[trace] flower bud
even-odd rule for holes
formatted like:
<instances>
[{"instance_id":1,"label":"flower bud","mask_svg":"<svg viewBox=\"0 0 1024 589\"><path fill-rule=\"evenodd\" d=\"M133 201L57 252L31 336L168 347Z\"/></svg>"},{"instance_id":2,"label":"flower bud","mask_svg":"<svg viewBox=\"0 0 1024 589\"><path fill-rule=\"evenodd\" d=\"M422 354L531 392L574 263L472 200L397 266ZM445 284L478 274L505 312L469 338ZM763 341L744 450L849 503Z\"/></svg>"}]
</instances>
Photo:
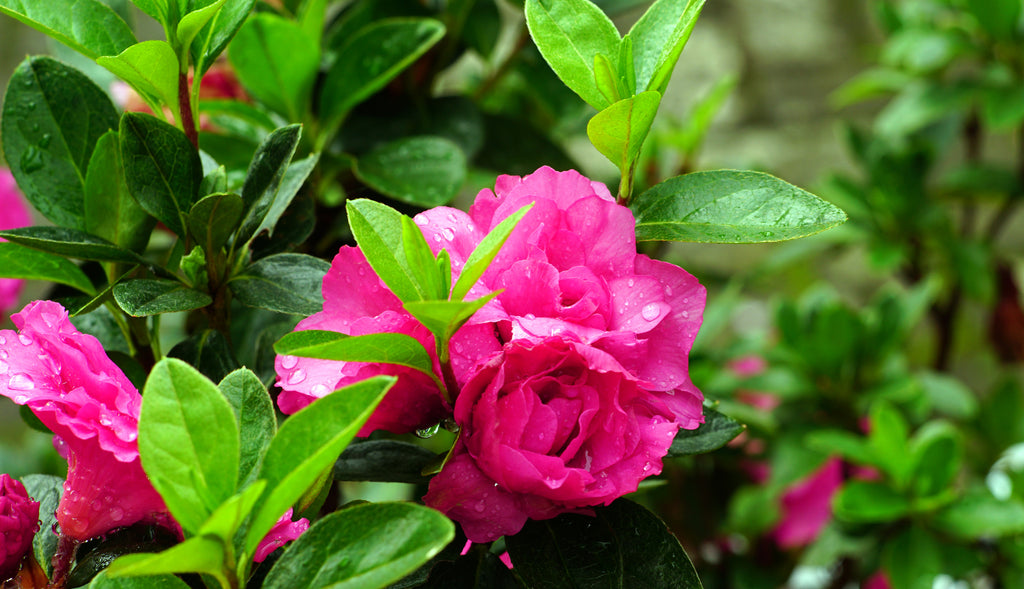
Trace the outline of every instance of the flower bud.
<instances>
[{"instance_id":1,"label":"flower bud","mask_svg":"<svg viewBox=\"0 0 1024 589\"><path fill-rule=\"evenodd\" d=\"M22 484L6 474L0 474L0 582L17 574L19 563L25 554L30 550L34 534L39 529L39 503L31 499Z\"/></svg>"}]
</instances>

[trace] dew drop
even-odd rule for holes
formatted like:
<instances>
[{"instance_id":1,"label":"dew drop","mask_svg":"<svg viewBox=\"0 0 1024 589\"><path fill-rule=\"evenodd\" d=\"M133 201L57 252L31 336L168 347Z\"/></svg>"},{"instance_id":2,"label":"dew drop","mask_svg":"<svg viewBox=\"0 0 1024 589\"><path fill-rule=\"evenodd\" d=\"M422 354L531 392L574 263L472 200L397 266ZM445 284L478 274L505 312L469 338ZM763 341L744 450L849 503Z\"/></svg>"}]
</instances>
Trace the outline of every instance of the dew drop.
<instances>
[{"instance_id":1,"label":"dew drop","mask_svg":"<svg viewBox=\"0 0 1024 589\"><path fill-rule=\"evenodd\" d=\"M9 370L9 364L2 360L0 360L0 374L6 374Z\"/></svg>"},{"instance_id":2,"label":"dew drop","mask_svg":"<svg viewBox=\"0 0 1024 589\"><path fill-rule=\"evenodd\" d=\"M39 147L43 149L47 148L49 146L52 136L48 133L44 133L41 138L39 142Z\"/></svg>"},{"instance_id":3,"label":"dew drop","mask_svg":"<svg viewBox=\"0 0 1024 589\"><path fill-rule=\"evenodd\" d=\"M306 379L306 372L302 369L298 369L290 375L287 381L288 384L293 385L299 384Z\"/></svg>"},{"instance_id":4,"label":"dew drop","mask_svg":"<svg viewBox=\"0 0 1024 589\"><path fill-rule=\"evenodd\" d=\"M22 405L26 403L29 399L29 397L24 395L17 395L19 396L15 396L13 400L17 404Z\"/></svg>"},{"instance_id":5,"label":"dew drop","mask_svg":"<svg viewBox=\"0 0 1024 589\"><path fill-rule=\"evenodd\" d=\"M416 216L414 219L415 223L420 226L425 226L429 225L429 221L426 217Z\"/></svg>"},{"instance_id":6,"label":"dew drop","mask_svg":"<svg viewBox=\"0 0 1024 589\"><path fill-rule=\"evenodd\" d=\"M2 335L0 335L0 345L5 345L6 343L6 338Z\"/></svg>"},{"instance_id":7,"label":"dew drop","mask_svg":"<svg viewBox=\"0 0 1024 589\"><path fill-rule=\"evenodd\" d=\"M485 508L484 504L479 502L475 504L474 509L479 513L483 512Z\"/></svg>"},{"instance_id":8,"label":"dew drop","mask_svg":"<svg viewBox=\"0 0 1024 589\"><path fill-rule=\"evenodd\" d=\"M99 419L99 423L103 426L108 427L112 425L112 421L109 416L105 415L101 415Z\"/></svg>"},{"instance_id":9,"label":"dew drop","mask_svg":"<svg viewBox=\"0 0 1024 589\"><path fill-rule=\"evenodd\" d=\"M669 285L665 285L664 290L664 291L667 296L671 296L673 291L672 287Z\"/></svg>"},{"instance_id":10,"label":"dew drop","mask_svg":"<svg viewBox=\"0 0 1024 589\"><path fill-rule=\"evenodd\" d=\"M29 146L22 155L20 159L20 164L25 173L31 173L39 170L43 168L42 152L34 146Z\"/></svg>"},{"instance_id":11,"label":"dew drop","mask_svg":"<svg viewBox=\"0 0 1024 589\"><path fill-rule=\"evenodd\" d=\"M429 427L416 430L415 435L423 439L428 439L432 437L437 434L440 429L440 423L433 425Z\"/></svg>"},{"instance_id":12,"label":"dew drop","mask_svg":"<svg viewBox=\"0 0 1024 589\"><path fill-rule=\"evenodd\" d=\"M31 378L27 374L21 373L11 375L8 385L10 389L27 391L34 389L35 384Z\"/></svg>"},{"instance_id":13,"label":"dew drop","mask_svg":"<svg viewBox=\"0 0 1024 589\"><path fill-rule=\"evenodd\" d=\"M108 512L112 521L117 522L121 521L124 516L124 510L116 506L112 506Z\"/></svg>"},{"instance_id":14,"label":"dew drop","mask_svg":"<svg viewBox=\"0 0 1024 589\"><path fill-rule=\"evenodd\" d=\"M444 238L450 241L455 238L455 233L453 229L449 227L445 227L442 231Z\"/></svg>"},{"instance_id":15,"label":"dew drop","mask_svg":"<svg viewBox=\"0 0 1024 589\"><path fill-rule=\"evenodd\" d=\"M452 213L448 213L446 217L448 221L453 223L457 221L456 216Z\"/></svg>"},{"instance_id":16,"label":"dew drop","mask_svg":"<svg viewBox=\"0 0 1024 589\"><path fill-rule=\"evenodd\" d=\"M628 278L627 285L628 287L632 287L636 284L635 283L634 279L630 278L629 280Z\"/></svg>"},{"instance_id":17,"label":"dew drop","mask_svg":"<svg viewBox=\"0 0 1024 589\"><path fill-rule=\"evenodd\" d=\"M653 303L649 303L642 308L641 313L642 318L647 321L654 321L658 317L659 313L659 308L657 304Z\"/></svg>"},{"instance_id":18,"label":"dew drop","mask_svg":"<svg viewBox=\"0 0 1024 589\"><path fill-rule=\"evenodd\" d=\"M689 312L685 310L681 312L682 317L684 318L688 318L689 316Z\"/></svg>"},{"instance_id":19,"label":"dew drop","mask_svg":"<svg viewBox=\"0 0 1024 589\"><path fill-rule=\"evenodd\" d=\"M34 341L30 335L24 334L19 334L19 340L23 345L28 346L33 345Z\"/></svg>"},{"instance_id":20,"label":"dew drop","mask_svg":"<svg viewBox=\"0 0 1024 589\"><path fill-rule=\"evenodd\" d=\"M291 370L297 365L298 361L298 357L289 355L287 356L283 356L281 361L282 367L286 370Z\"/></svg>"},{"instance_id":21,"label":"dew drop","mask_svg":"<svg viewBox=\"0 0 1024 589\"><path fill-rule=\"evenodd\" d=\"M311 387L310 392L313 396L320 397L324 396L330 391L328 387L322 383L318 383Z\"/></svg>"}]
</instances>

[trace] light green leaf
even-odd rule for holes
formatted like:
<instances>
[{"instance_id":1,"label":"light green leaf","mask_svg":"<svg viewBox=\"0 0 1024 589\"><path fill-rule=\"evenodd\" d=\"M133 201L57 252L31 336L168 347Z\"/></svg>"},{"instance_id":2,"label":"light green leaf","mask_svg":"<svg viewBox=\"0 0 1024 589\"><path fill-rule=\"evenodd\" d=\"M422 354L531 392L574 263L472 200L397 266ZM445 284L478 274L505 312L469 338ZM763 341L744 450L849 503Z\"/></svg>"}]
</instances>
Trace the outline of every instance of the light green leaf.
<instances>
[{"instance_id":1,"label":"light green leaf","mask_svg":"<svg viewBox=\"0 0 1024 589\"><path fill-rule=\"evenodd\" d=\"M652 90L664 94L674 68L688 40L706 0L657 0L634 25L629 32L629 37L633 39L633 49L636 77L636 87L640 90Z\"/></svg>"},{"instance_id":2,"label":"light green leaf","mask_svg":"<svg viewBox=\"0 0 1024 589\"><path fill-rule=\"evenodd\" d=\"M465 181L467 170L466 156L455 143L442 137L432 136L419 136L403 138L381 145L358 159L353 170L360 180L382 194L398 200L426 208L445 204L455 197Z\"/></svg>"},{"instance_id":3,"label":"light green leaf","mask_svg":"<svg viewBox=\"0 0 1024 589\"><path fill-rule=\"evenodd\" d=\"M761 172L720 170L694 173L672 178L653 187L635 199L631 206L637 218L636 231L638 241L662 240L719 243L756 243L787 240L814 234L836 226L847 220L843 211L811 194L770 175Z\"/></svg>"},{"instance_id":4,"label":"light green leaf","mask_svg":"<svg viewBox=\"0 0 1024 589\"><path fill-rule=\"evenodd\" d=\"M158 101L171 109L174 114L179 112L178 100L179 68L178 59L170 45L166 41L152 40L132 45L117 56L99 57L95 61L129 84L141 95L148 98L150 102Z\"/></svg>"},{"instance_id":5,"label":"light green leaf","mask_svg":"<svg viewBox=\"0 0 1024 589\"><path fill-rule=\"evenodd\" d=\"M402 245L405 256L419 291L424 293L426 299L446 300L449 293L443 288L444 280L440 273L440 269L434 256L420 228L410 217L402 215L401 219L402 227Z\"/></svg>"},{"instance_id":6,"label":"light green leaf","mask_svg":"<svg viewBox=\"0 0 1024 589\"><path fill-rule=\"evenodd\" d=\"M204 75L223 51L245 21L255 4L255 0L233 0L223 6L199 32L192 44L193 62L198 72ZM193 4L195 8L204 7L213 4L215 0L196 0Z\"/></svg>"},{"instance_id":7,"label":"light green leaf","mask_svg":"<svg viewBox=\"0 0 1024 589\"><path fill-rule=\"evenodd\" d=\"M529 212L534 203L526 205L507 217L486 235L476 247L467 259L451 293L451 301L461 301L484 273L521 219Z\"/></svg>"},{"instance_id":8,"label":"light green leaf","mask_svg":"<svg viewBox=\"0 0 1024 589\"><path fill-rule=\"evenodd\" d=\"M0 242L0 277L33 280L42 280L70 286L86 294L95 294L95 289L88 278L78 266L63 257L41 251L35 250L13 243L6 243Z\"/></svg>"},{"instance_id":9,"label":"light green leaf","mask_svg":"<svg viewBox=\"0 0 1024 589\"><path fill-rule=\"evenodd\" d=\"M240 488L253 480L261 464L267 449L277 430L277 421L275 409L267 389L253 372L246 368L240 368L225 376L217 386L228 401L235 414L240 434L240 457L238 477L238 484Z\"/></svg>"},{"instance_id":10,"label":"light green leaf","mask_svg":"<svg viewBox=\"0 0 1024 589\"><path fill-rule=\"evenodd\" d=\"M1024 505L1014 499L1000 500L984 489L978 489L969 493L959 500L937 513L933 521L943 531L965 540L972 541L985 538L992 539L1024 532Z\"/></svg>"},{"instance_id":11,"label":"light green leaf","mask_svg":"<svg viewBox=\"0 0 1024 589\"><path fill-rule=\"evenodd\" d=\"M654 91L648 91L633 97L624 99L613 104L595 115L587 124L587 134L594 146L624 173L634 166L660 105L661 95Z\"/></svg>"},{"instance_id":12,"label":"light green leaf","mask_svg":"<svg viewBox=\"0 0 1024 589\"><path fill-rule=\"evenodd\" d=\"M433 369L433 362L423 345L408 335L396 333L382 333L353 336L331 331L303 330L287 334L274 344L274 349L277 354L337 361L395 364L418 370L436 379Z\"/></svg>"},{"instance_id":13,"label":"light green leaf","mask_svg":"<svg viewBox=\"0 0 1024 589\"><path fill-rule=\"evenodd\" d=\"M221 581L224 587L229 587L224 569L226 562L225 546L217 536L195 536L167 550L156 554L146 553L123 556L114 561L106 571L108 577L142 576L184 573L204 573L212 575Z\"/></svg>"},{"instance_id":14,"label":"light green leaf","mask_svg":"<svg viewBox=\"0 0 1024 589\"><path fill-rule=\"evenodd\" d=\"M349 200L346 205L350 227L361 250L372 268L393 293L402 301L412 301L423 300L426 294L420 291L402 247L402 230L401 213L381 203L365 199Z\"/></svg>"},{"instance_id":15,"label":"light green leaf","mask_svg":"<svg viewBox=\"0 0 1024 589\"><path fill-rule=\"evenodd\" d=\"M202 525L198 533L200 537L213 536L220 538L225 545L229 545L233 540L235 534L247 517L252 511L266 487L265 481L256 480L242 491L225 500L221 505L214 510L210 516Z\"/></svg>"},{"instance_id":16,"label":"light green leaf","mask_svg":"<svg viewBox=\"0 0 1024 589\"><path fill-rule=\"evenodd\" d=\"M105 55L116 55L137 42L131 30L115 11L98 0L0 0L0 13L6 14L57 40L92 59Z\"/></svg>"},{"instance_id":17,"label":"light green leaf","mask_svg":"<svg viewBox=\"0 0 1024 589\"><path fill-rule=\"evenodd\" d=\"M183 48L185 56L189 49L201 29L207 25L219 12L227 0L218 0L210 5L195 10L183 16L178 24L176 34L178 46Z\"/></svg>"},{"instance_id":18,"label":"light green leaf","mask_svg":"<svg viewBox=\"0 0 1024 589\"><path fill-rule=\"evenodd\" d=\"M496 291L472 301L417 301L404 303L404 308L442 341L447 342L462 325L477 311L497 296L502 291Z\"/></svg>"},{"instance_id":19,"label":"light green leaf","mask_svg":"<svg viewBox=\"0 0 1024 589\"><path fill-rule=\"evenodd\" d=\"M188 585L175 575L155 575L143 577L110 577L105 571L94 577L88 587L90 589L189 589Z\"/></svg>"}]
</instances>

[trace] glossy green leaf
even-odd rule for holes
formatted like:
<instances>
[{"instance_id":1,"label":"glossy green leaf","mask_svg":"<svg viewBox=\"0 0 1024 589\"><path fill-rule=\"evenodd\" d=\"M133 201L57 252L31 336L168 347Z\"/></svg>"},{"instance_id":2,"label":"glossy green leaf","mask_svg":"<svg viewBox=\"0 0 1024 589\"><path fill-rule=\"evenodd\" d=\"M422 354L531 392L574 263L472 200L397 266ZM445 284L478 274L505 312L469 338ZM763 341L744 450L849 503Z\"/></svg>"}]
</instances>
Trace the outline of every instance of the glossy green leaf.
<instances>
[{"instance_id":1,"label":"glossy green leaf","mask_svg":"<svg viewBox=\"0 0 1024 589\"><path fill-rule=\"evenodd\" d=\"M768 174L748 171L720 170L694 173L672 178L649 189L635 199L631 206L637 218L636 231L638 241L660 240L717 243L754 243L786 240L811 235L842 224L847 219L843 211L813 195Z\"/></svg>"},{"instance_id":2,"label":"glossy green leaf","mask_svg":"<svg viewBox=\"0 0 1024 589\"><path fill-rule=\"evenodd\" d=\"M138 523L130 526L113 530L103 535L101 543L94 542L82 545L76 553L75 565L67 579L67 587L76 587L88 585L92 579L107 568L115 559L126 555L158 552L171 547L180 541L175 534L163 527L152 524Z\"/></svg>"},{"instance_id":3,"label":"glossy green leaf","mask_svg":"<svg viewBox=\"0 0 1024 589\"><path fill-rule=\"evenodd\" d=\"M603 54L597 54L595 57L594 69L595 81L598 91L602 94L609 104L613 104L621 100L623 93L619 87L620 83L620 79L616 70L610 59Z\"/></svg>"},{"instance_id":4,"label":"glossy green leaf","mask_svg":"<svg viewBox=\"0 0 1024 589\"><path fill-rule=\"evenodd\" d=\"M104 67L132 86L141 95L148 98L151 103L155 101L171 108L174 113L179 113L178 101L179 68L178 59L170 45L166 41L152 40L133 45L116 56L101 57L96 60L98 64Z\"/></svg>"},{"instance_id":5,"label":"glossy green leaf","mask_svg":"<svg viewBox=\"0 0 1024 589\"><path fill-rule=\"evenodd\" d=\"M426 18L385 18L372 23L361 29L340 48L337 59L327 73L320 95L321 119L328 122L328 127L336 125L354 107L381 89L421 56L444 36L445 28L439 21Z\"/></svg>"},{"instance_id":6,"label":"glossy green leaf","mask_svg":"<svg viewBox=\"0 0 1024 589\"><path fill-rule=\"evenodd\" d=\"M217 536L227 545L232 542L235 534L242 525L246 518L253 510L256 504L266 487L265 481L256 480L242 491L225 500L220 506L215 509L199 530L198 536Z\"/></svg>"},{"instance_id":7,"label":"glossy green leaf","mask_svg":"<svg viewBox=\"0 0 1024 589\"><path fill-rule=\"evenodd\" d=\"M0 243L0 277L33 280L43 280L69 286L87 294L95 294L95 289L88 278L78 266L63 257L41 251L35 250L13 243Z\"/></svg>"},{"instance_id":8,"label":"glossy green leaf","mask_svg":"<svg viewBox=\"0 0 1024 589\"><path fill-rule=\"evenodd\" d=\"M978 489L969 493L954 503L937 513L933 520L939 529L958 538L970 541L986 538L996 538L1024 533L1024 505L1015 499L999 500L985 489Z\"/></svg>"},{"instance_id":9,"label":"glossy green leaf","mask_svg":"<svg viewBox=\"0 0 1024 589\"><path fill-rule=\"evenodd\" d=\"M176 34L178 46L183 47L186 53L199 33L219 12L225 4L226 0L217 0L211 4L196 9L182 17L177 26Z\"/></svg>"},{"instance_id":10,"label":"glossy green leaf","mask_svg":"<svg viewBox=\"0 0 1024 589\"><path fill-rule=\"evenodd\" d=\"M32 554L46 573L50 576L52 569L52 559L57 547L59 539L54 530L56 523L55 511L63 494L63 487L64 479L56 476L39 474L29 474L20 478L29 496L39 503L39 528L33 536L32 547Z\"/></svg>"},{"instance_id":11,"label":"glossy green leaf","mask_svg":"<svg viewBox=\"0 0 1024 589\"><path fill-rule=\"evenodd\" d=\"M529 520L519 533L505 538L517 574L529 587L586 587L594 589L606 588L643 587L673 589L699 589L701 585L693 566L680 544L658 517L640 505L620 498L609 506L594 507L595 515L564 514L550 520Z\"/></svg>"},{"instance_id":12,"label":"glossy green leaf","mask_svg":"<svg viewBox=\"0 0 1024 589\"><path fill-rule=\"evenodd\" d=\"M255 374L247 368L241 368L229 374L219 383L218 387L233 409L239 426L240 438L240 457L238 477L238 486L242 487L255 478L267 449L277 430L276 414L273 403L266 388Z\"/></svg>"},{"instance_id":13,"label":"glossy green leaf","mask_svg":"<svg viewBox=\"0 0 1024 589\"><path fill-rule=\"evenodd\" d=\"M266 480L268 485L261 504L248 529L245 544L245 554L251 556L262 539L286 510L302 497L314 483L335 461L372 413L389 388L394 384L396 378L380 376L358 382L315 401L286 420L272 441L265 456L258 478Z\"/></svg>"},{"instance_id":14,"label":"glossy green leaf","mask_svg":"<svg viewBox=\"0 0 1024 589\"><path fill-rule=\"evenodd\" d=\"M303 534L274 566L263 585L267 589L291 589L297 587L349 588L386 586L416 569L447 545L455 535L452 522L435 510L408 503L380 503L360 505L332 513L319 521Z\"/></svg>"},{"instance_id":15,"label":"glossy green leaf","mask_svg":"<svg viewBox=\"0 0 1024 589\"><path fill-rule=\"evenodd\" d=\"M154 487L164 499L171 513L187 532L196 533L212 511L235 492L239 461L239 434L231 407L214 384L189 365L179 360L168 358L160 361L153 369L145 386L139 425L139 451L143 467ZM179 572L201 569L176 569L151 572Z\"/></svg>"},{"instance_id":16,"label":"glossy green leaf","mask_svg":"<svg viewBox=\"0 0 1024 589\"><path fill-rule=\"evenodd\" d=\"M466 157L460 148L448 139L434 136L419 136L400 139L383 145L364 155L357 160L353 170L361 181L380 193L398 200L426 208L446 204L456 195L465 181L467 170Z\"/></svg>"},{"instance_id":17,"label":"glossy green leaf","mask_svg":"<svg viewBox=\"0 0 1024 589\"><path fill-rule=\"evenodd\" d=\"M412 218L403 215L401 219L402 229L402 245L405 256L419 291L425 294L426 299L447 299L449 293L444 287L446 282L441 274L442 269L438 266L437 261L420 228Z\"/></svg>"},{"instance_id":18,"label":"glossy green leaf","mask_svg":"<svg viewBox=\"0 0 1024 589\"><path fill-rule=\"evenodd\" d=\"M141 317L165 313L187 311L204 307L212 304L212 299L208 294L190 288L178 281L157 279L137 279L118 283L113 288L113 295L119 306L128 314L135 317Z\"/></svg>"},{"instance_id":19,"label":"glossy green leaf","mask_svg":"<svg viewBox=\"0 0 1024 589\"><path fill-rule=\"evenodd\" d=\"M314 154L298 161L294 161L288 166L280 183L270 206L266 211L259 225L255 230L254 237L266 233L273 238L275 228L292 203L307 179L319 161L319 154Z\"/></svg>"},{"instance_id":20,"label":"glossy green leaf","mask_svg":"<svg viewBox=\"0 0 1024 589\"><path fill-rule=\"evenodd\" d=\"M241 196L231 193L215 193L201 199L193 205L188 214L188 225L190 233L203 248L206 252L214 252L224 245L239 225L243 214L244 204Z\"/></svg>"},{"instance_id":21,"label":"glossy green leaf","mask_svg":"<svg viewBox=\"0 0 1024 589\"><path fill-rule=\"evenodd\" d=\"M353 336L331 331L303 330L289 333L275 343L274 347L276 354L338 361L395 364L418 370L434 378L433 363L425 348L415 339L408 335L396 333L382 333Z\"/></svg>"},{"instance_id":22,"label":"glossy green leaf","mask_svg":"<svg viewBox=\"0 0 1024 589\"><path fill-rule=\"evenodd\" d=\"M230 373L241 367L234 355L233 348L224 335L220 331L209 329L204 329L194 333L177 344L166 353L167 357L179 359L194 367L207 378L214 382L220 381Z\"/></svg>"},{"instance_id":23,"label":"glossy green leaf","mask_svg":"<svg viewBox=\"0 0 1024 589\"><path fill-rule=\"evenodd\" d=\"M168 0L131 0L140 10L151 17L159 23L164 24L167 19L168 5Z\"/></svg>"},{"instance_id":24,"label":"glossy green leaf","mask_svg":"<svg viewBox=\"0 0 1024 589\"><path fill-rule=\"evenodd\" d=\"M393 293L401 300L406 301L422 300L426 294L420 291L402 246L402 231L401 214L384 204L365 199L357 199L346 202L349 225L361 250L372 268Z\"/></svg>"},{"instance_id":25,"label":"glossy green leaf","mask_svg":"<svg viewBox=\"0 0 1024 589\"><path fill-rule=\"evenodd\" d=\"M145 262L138 255L131 251L119 247L105 240L87 233L70 228L46 226L34 226L0 231L0 236L6 240L39 250L67 257L85 260L136 263Z\"/></svg>"},{"instance_id":26,"label":"glossy green leaf","mask_svg":"<svg viewBox=\"0 0 1024 589\"><path fill-rule=\"evenodd\" d=\"M229 285L239 301L248 306L284 313L307 316L322 310L323 302L321 287L324 277L330 268L330 264L324 260L303 254L277 254L259 260L249 266L240 274L232 278Z\"/></svg>"},{"instance_id":27,"label":"glossy green leaf","mask_svg":"<svg viewBox=\"0 0 1024 589\"><path fill-rule=\"evenodd\" d=\"M451 301L461 301L484 273L521 219L532 209L533 203L524 206L504 219L481 240L467 259L451 293Z\"/></svg>"},{"instance_id":28,"label":"glossy green leaf","mask_svg":"<svg viewBox=\"0 0 1024 589\"><path fill-rule=\"evenodd\" d=\"M226 562L225 546L220 539L212 535L191 537L180 544L162 552L153 554L135 554L121 557L112 563L105 574L112 578L120 577L160 575L195 572L210 574L222 581L222 586L228 586L224 569Z\"/></svg>"},{"instance_id":29,"label":"glossy green leaf","mask_svg":"<svg viewBox=\"0 0 1024 589\"><path fill-rule=\"evenodd\" d=\"M305 34L297 23L267 12L261 12L249 19L239 30L230 47L229 56L239 80L253 97L291 122L301 122L309 111L311 93L320 62L320 51L314 40Z\"/></svg>"},{"instance_id":30,"label":"glossy green leaf","mask_svg":"<svg viewBox=\"0 0 1024 589\"><path fill-rule=\"evenodd\" d=\"M121 150L125 174L129 189L139 205L179 236L184 236L186 223L185 216L197 199L198 188L202 177L202 166L197 152L183 132L153 116L129 112L122 116L120 127Z\"/></svg>"},{"instance_id":31,"label":"glossy green leaf","mask_svg":"<svg viewBox=\"0 0 1024 589\"><path fill-rule=\"evenodd\" d=\"M587 124L587 134L594 146L624 173L634 165L639 156L642 145L648 134L661 101L661 95L655 91L648 91L633 97L624 99L613 104L595 115Z\"/></svg>"},{"instance_id":32,"label":"glossy green leaf","mask_svg":"<svg viewBox=\"0 0 1024 589\"><path fill-rule=\"evenodd\" d=\"M872 482L858 481L850 481L843 486L833 500L833 506L834 512L839 519L856 523L887 522L896 520L908 514L911 508L909 500L884 484Z\"/></svg>"},{"instance_id":33,"label":"glossy green leaf","mask_svg":"<svg viewBox=\"0 0 1024 589\"><path fill-rule=\"evenodd\" d=\"M589 104L600 111L612 104L598 89L594 70L595 56L603 53L613 64L618 62L620 35L611 20L596 6L588 0L526 0L525 13L530 34L544 58L562 81Z\"/></svg>"},{"instance_id":34,"label":"glossy green leaf","mask_svg":"<svg viewBox=\"0 0 1024 589\"><path fill-rule=\"evenodd\" d=\"M284 178L301 136L301 125L291 125L277 130L267 136L254 155L248 170L245 182L242 189L242 198L247 209L237 237L239 242L247 242L262 225L269 211L276 201ZM289 200L294 194L284 196Z\"/></svg>"},{"instance_id":35,"label":"glossy green leaf","mask_svg":"<svg viewBox=\"0 0 1024 589\"><path fill-rule=\"evenodd\" d=\"M106 94L79 71L47 57L30 57L21 63L9 81L0 119L0 129L6 160L21 190L32 205L55 224L78 229L84 228L84 199L86 171L95 146L102 135L117 126L117 113Z\"/></svg>"},{"instance_id":36,"label":"glossy green leaf","mask_svg":"<svg viewBox=\"0 0 1024 589\"><path fill-rule=\"evenodd\" d=\"M657 0L631 28L629 36L633 41L633 52L636 75L636 88L641 91L657 91L664 94L673 70L691 34L693 28L706 0Z\"/></svg>"},{"instance_id":37,"label":"glossy green leaf","mask_svg":"<svg viewBox=\"0 0 1024 589\"><path fill-rule=\"evenodd\" d=\"M43 2L36 0L0 0L0 12L16 19L57 40L92 59L105 55L116 55L137 41L128 26L114 10L98 0L47 0Z\"/></svg>"},{"instance_id":38,"label":"glossy green leaf","mask_svg":"<svg viewBox=\"0 0 1024 589\"><path fill-rule=\"evenodd\" d=\"M744 431L745 426L709 407L704 407L703 412L705 421L695 430L680 430L674 439L668 452L668 456L680 456L706 453L720 448Z\"/></svg>"},{"instance_id":39,"label":"glossy green leaf","mask_svg":"<svg viewBox=\"0 0 1024 589\"><path fill-rule=\"evenodd\" d=\"M333 472L333 479L339 481L373 481L424 484L430 479L422 474L423 470L438 459L436 454L416 444L395 440L368 440L350 444L336 461Z\"/></svg>"},{"instance_id":40,"label":"glossy green leaf","mask_svg":"<svg viewBox=\"0 0 1024 589\"><path fill-rule=\"evenodd\" d=\"M496 291L471 301L417 301L404 303L404 308L442 341L447 342L456 331L477 311L497 296L502 291Z\"/></svg>"},{"instance_id":41,"label":"glossy green leaf","mask_svg":"<svg viewBox=\"0 0 1024 589\"><path fill-rule=\"evenodd\" d=\"M199 72L205 74L224 50L246 20L253 8L256 0L233 0L224 5L200 31L192 43L193 62ZM211 5L217 0L196 0L193 4L194 10Z\"/></svg>"},{"instance_id":42,"label":"glossy green leaf","mask_svg":"<svg viewBox=\"0 0 1024 589\"><path fill-rule=\"evenodd\" d=\"M188 585L178 577L173 575L156 575L141 577L111 577L105 573L99 573L88 586L89 589L189 589Z\"/></svg>"},{"instance_id":43,"label":"glossy green leaf","mask_svg":"<svg viewBox=\"0 0 1024 589\"><path fill-rule=\"evenodd\" d=\"M90 160L84 186L84 228L88 233L100 237L121 248L140 253L145 249L156 222L132 197L125 182L117 134L111 131L100 138Z\"/></svg>"}]
</instances>

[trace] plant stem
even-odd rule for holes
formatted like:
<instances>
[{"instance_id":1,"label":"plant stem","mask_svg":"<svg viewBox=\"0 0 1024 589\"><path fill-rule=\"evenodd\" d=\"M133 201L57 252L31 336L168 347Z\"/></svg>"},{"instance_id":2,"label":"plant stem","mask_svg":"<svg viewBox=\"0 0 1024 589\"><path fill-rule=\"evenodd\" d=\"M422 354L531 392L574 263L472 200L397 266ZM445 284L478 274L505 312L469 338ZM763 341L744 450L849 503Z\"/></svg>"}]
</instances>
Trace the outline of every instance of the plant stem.
<instances>
[{"instance_id":1,"label":"plant stem","mask_svg":"<svg viewBox=\"0 0 1024 589\"><path fill-rule=\"evenodd\" d=\"M74 562L77 549L80 542L62 533L59 537L57 548L52 560L53 570L52 576L50 582L47 586L47 589L64 589L65 587Z\"/></svg>"},{"instance_id":2,"label":"plant stem","mask_svg":"<svg viewBox=\"0 0 1024 589\"><path fill-rule=\"evenodd\" d=\"M198 149L198 134L192 110L187 70L186 72L179 72L179 84L178 88L179 104L179 118L182 128L189 140L196 149Z\"/></svg>"}]
</instances>

